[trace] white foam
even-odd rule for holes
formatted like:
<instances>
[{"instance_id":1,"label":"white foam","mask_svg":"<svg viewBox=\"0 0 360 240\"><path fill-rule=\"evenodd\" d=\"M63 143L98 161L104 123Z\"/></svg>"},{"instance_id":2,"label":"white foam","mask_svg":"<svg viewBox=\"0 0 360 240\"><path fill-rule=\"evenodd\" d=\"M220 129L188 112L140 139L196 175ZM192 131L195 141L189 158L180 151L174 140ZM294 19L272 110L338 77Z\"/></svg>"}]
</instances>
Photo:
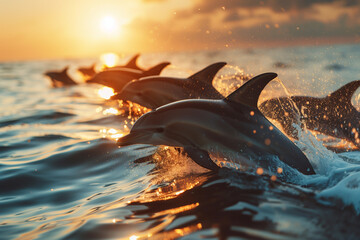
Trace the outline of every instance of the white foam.
<instances>
[{"instance_id":1,"label":"white foam","mask_svg":"<svg viewBox=\"0 0 360 240\"><path fill-rule=\"evenodd\" d=\"M358 152L354 152L337 154L329 150L307 130L301 130L297 125L296 127L299 133L299 139L295 144L302 149L308 158L314 169L317 175L309 176L305 176L296 183L316 189L316 197L319 201L334 204L353 207L359 215L360 213L360 163L360 156Z\"/></svg>"}]
</instances>

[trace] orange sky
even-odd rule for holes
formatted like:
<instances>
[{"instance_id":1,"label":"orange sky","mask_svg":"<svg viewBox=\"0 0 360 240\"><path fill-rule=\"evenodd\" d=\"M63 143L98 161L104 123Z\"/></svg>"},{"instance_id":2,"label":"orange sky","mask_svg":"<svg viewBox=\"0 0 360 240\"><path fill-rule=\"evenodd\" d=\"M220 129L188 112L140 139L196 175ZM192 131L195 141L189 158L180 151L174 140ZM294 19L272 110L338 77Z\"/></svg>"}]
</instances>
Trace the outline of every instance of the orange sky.
<instances>
[{"instance_id":1,"label":"orange sky","mask_svg":"<svg viewBox=\"0 0 360 240\"><path fill-rule=\"evenodd\" d=\"M343 0L339 1L328 1L324 0L312 1L295 0L291 1L215 0L133 0L126 1L112 0L65 0L59 1L37 0L14 0L0 2L0 61L31 59L66 58L79 57L93 57L105 52L130 53L141 52L176 51L203 49L220 49L230 47L251 47L277 45L306 44L346 42L359 42L360 27L360 1ZM112 18L114 26L107 28L101 23L105 17Z\"/></svg>"}]
</instances>

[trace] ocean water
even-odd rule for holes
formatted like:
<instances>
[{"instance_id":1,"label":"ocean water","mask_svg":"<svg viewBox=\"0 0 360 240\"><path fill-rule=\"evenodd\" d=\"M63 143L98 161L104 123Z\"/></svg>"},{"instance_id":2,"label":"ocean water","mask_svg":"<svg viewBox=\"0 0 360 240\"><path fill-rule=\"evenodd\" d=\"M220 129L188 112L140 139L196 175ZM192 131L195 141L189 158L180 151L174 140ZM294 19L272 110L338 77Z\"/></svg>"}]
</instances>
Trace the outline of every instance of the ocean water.
<instances>
[{"instance_id":1,"label":"ocean water","mask_svg":"<svg viewBox=\"0 0 360 240\"><path fill-rule=\"evenodd\" d=\"M0 239L238 239L359 239L360 232L360 151L342 140L316 135L306 130L300 131L299 138L295 142L307 156L318 174L311 176L305 176L283 164L281 174L267 171L260 175L253 171L242 171L235 168L222 168L219 173L213 173L202 168L184 155L171 148L137 145L119 148L115 142L118 138L128 133L134 120L147 110L135 105L104 100L98 93L102 86L85 84L76 69L90 64L97 59L67 59L59 60L0 63ZM280 76L266 87L260 101L273 97L292 95L324 96L353 80L360 79L360 45L337 45L263 49L231 49L224 51L210 51L145 54L140 58L140 65L148 67L161 61L169 61L173 64L163 71L163 75L185 77L216 61L225 61L229 64L216 76L215 85L225 96L241 84L240 75L256 75L268 71L277 72ZM50 81L43 76L44 71L62 69L66 65L70 65L70 74L80 85L63 88L51 88ZM343 148L335 152L326 148L329 142ZM352 102L359 109L359 92L355 92Z\"/></svg>"}]
</instances>

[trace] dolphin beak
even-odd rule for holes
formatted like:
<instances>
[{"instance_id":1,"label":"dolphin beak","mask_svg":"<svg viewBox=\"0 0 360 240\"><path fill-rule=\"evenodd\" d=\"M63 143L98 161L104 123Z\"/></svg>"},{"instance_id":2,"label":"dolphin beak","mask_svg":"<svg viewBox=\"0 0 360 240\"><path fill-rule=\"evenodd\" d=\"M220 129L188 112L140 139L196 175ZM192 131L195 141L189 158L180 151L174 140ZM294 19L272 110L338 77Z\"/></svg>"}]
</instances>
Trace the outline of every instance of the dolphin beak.
<instances>
[{"instance_id":1,"label":"dolphin beak","mask_svg":"<svg viewBox=\"0 0 360 240\"><path fill-rule=\"evenodd\" d=\"M127 135L119 139L118 138L117 144L120 146L127 146L135 144L153 144L150 142L153 132L151 131L132 131Z\"/></svg>"},{"instance_id":2,"label":"dolphin beak","mask_svg":"<svg viewBox=\"0 0 360 240\"><path fill-rule=\"evenodd\" d=\"M189 141L169 132L166 133L162 132L163 130L159 128L160 129L150 129L146 130L132 131L127 135L119 139L118 140L117 144L120 146L127 146L137 144L161 145L163 145L177 147L181 147L185 145L188 145Z\"/></svg>"}]
</instances>

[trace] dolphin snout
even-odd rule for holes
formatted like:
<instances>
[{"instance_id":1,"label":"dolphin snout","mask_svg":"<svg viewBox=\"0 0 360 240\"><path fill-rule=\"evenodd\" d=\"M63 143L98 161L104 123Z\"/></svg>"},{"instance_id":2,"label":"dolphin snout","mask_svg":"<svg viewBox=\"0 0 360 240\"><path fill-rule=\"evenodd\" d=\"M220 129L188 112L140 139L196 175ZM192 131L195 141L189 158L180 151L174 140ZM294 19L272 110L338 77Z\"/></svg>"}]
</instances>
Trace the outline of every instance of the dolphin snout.
<instances>
[{"instance_id":1,"label":"dolphin snout","mask_svg":"<svg viewBox=\"0 0 360 240\"><path fill-rule=\"evenodd\" d=\"M152 143L148 141L151 139L152 133L151 131L131 131L129 134L119 139L118 138L117 144L120 146L127 146L135 144L152 144Z\"/></svg>"}]
</instances>

